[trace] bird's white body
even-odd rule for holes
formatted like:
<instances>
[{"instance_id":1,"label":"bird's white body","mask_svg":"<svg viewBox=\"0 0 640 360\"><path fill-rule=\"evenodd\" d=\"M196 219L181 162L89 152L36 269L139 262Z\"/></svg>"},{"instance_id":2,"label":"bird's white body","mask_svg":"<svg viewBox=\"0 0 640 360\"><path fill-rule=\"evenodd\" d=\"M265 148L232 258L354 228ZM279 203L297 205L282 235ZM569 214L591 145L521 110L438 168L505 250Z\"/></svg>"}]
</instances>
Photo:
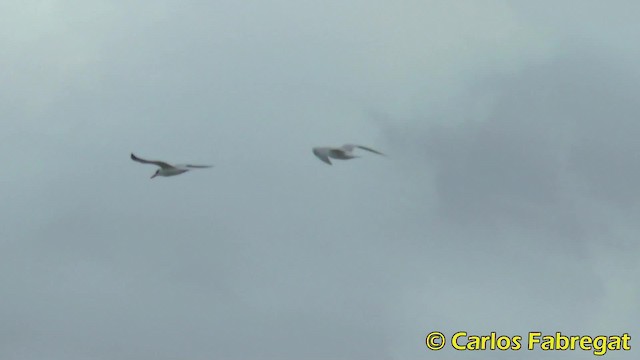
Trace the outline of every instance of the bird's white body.
<instances>
[{"instance_id":1,"label":"bird's white body","mask_svg":"<svg viewBox=\"0 0 640 360\"><path fill-rule=\"evenodd\" d=\"M313 150L314 155L327 164L332 165L330 158L335 159L342 160L346 160L356 158L360 156L354 155L354 150L357 148L378 154L384 156L384 154L375 150L361 145L346 144L340 147L314 147Z\"/></svg>"},{"instance_id":2,"label":"bird's white body","mask_svg":"<svg viewBox=\"0 0 640 360\"><path fill-rule=\"evenodd\" d=\"M160 167L151 177L152 179L157 176L163 176L165 177L178 175L197 168L209 168L213 166L207 165L200 165L182 164L172 165L165 162L153 160L148 160L142 159L136 156L132 152L131 159L138 162L146 164L152 164L156 165Z\"/></svg>"},{"instance_id":3,"label":"bird's white body","mask_svg":"<svg viewBox=\"0 0 640 360\"><path fill-rule=\"evenodd\" d=\"M175 167L171 168L159 168L157 176L166 176L164 177L178 175L188 171L188 169L185 169L179 168L177 164Z\"/></svg>"}]
</instances>

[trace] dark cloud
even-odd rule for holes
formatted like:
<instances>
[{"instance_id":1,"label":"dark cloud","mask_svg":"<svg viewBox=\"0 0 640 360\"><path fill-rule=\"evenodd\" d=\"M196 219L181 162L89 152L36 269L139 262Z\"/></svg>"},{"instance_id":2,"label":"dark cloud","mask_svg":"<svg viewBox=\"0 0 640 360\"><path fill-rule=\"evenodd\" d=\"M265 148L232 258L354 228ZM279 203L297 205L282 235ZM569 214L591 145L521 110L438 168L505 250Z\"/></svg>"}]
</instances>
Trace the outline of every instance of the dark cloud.
<instances>
[{"instance_id":1,"label":"dark cloud","mask_svg":"<svg viewBox=\"0 0 640 360\"><path fill-rule=\"evenodd\" d=\"M633 99L640 94L636 72L632 69L619 67L589 52L565 54L548 62L532 65L515 74L490 76L479 80L466 92L456 97L439 110L438 115L450 107L461 120L454 124L435 121L438 125L407 129L391 128L391 141L401 148L409 142L410 151L421 153L426 169L432 173L439 216L458 225L497 226L519 226L546 234L549 241L570 240L575 247L591 238L600 238L610 225L597 209L619 211L637 208L639 195L635 188L640 178L640 170L634 166L640 146L636 140L640 127L634 119L640 111L640 107ZM475 110L485 107L479 115Z\"/></svg>"}]
</instances>

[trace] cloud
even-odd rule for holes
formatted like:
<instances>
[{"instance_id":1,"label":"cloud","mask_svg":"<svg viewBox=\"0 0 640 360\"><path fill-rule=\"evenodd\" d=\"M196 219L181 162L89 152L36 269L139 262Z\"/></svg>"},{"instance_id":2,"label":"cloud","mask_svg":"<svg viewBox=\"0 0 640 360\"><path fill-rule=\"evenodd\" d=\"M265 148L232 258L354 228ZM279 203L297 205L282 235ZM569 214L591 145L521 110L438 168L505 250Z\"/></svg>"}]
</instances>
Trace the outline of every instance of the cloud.
<instances>
[{"instance_id":1,"label":"cloud","mask_svg":"<svg viewBox=\"0 0 640 360\"><path fill-rule=\"evenodd\" d=\"M601 211L621 211L636 207L639 199L634 186L640 178L640 172L634 166L640 147L634 136L640 128L633 120L640 108L632 99L640 93L635 72L601 60L589 52L569 52L551 61L532 65L515 74L498 74L481 79L466 92L455 97L437 115L450 111L460 120L451 122L432 120L436 115L427 115L427 125L419 128L399 129L390 125L390 141L407 152L421 153L421 161L432 173L439 216L455 224L510 224L547 232L561 238L581 242L592 236L601 236L608 226L601 218Z\"/></svg>"},{"instance_id":2,"label":"cloud","mask_svg":"<svg viewBox=\"0 0 640 360\"><path fill-rule=\"evenodd\" d=\"M127 359L223 358L240 359L413 359L431 356L423 345L427 331L525 331L617 332L637 323L637 206L635 154L637 80L629 59L587 41L567 48L562 25L546 23L528 10L545 13L548 3L525 11L511 2L367 1L313 3L284 1L76 3L71 1L2 3L8 21L0 24L8 35L0 40L7 80L0 88L0 110L8 117L1 136L3 203L0 213L1 358ZM312 156L311 146L359 143L384 151L388 157L369 156L328 167ZM130 161L129 152L172 162L213 163L212 170L149 181L153 168ZM513 353L481 353L476 358L513 357ZM588 28L589 22L576 20L571 29ZM437 355L456 359L460 355L447 350ZM369 122L373 110L386 115ZM537 359L536 352L517 354Z\"/></svg>"}]
</instances>

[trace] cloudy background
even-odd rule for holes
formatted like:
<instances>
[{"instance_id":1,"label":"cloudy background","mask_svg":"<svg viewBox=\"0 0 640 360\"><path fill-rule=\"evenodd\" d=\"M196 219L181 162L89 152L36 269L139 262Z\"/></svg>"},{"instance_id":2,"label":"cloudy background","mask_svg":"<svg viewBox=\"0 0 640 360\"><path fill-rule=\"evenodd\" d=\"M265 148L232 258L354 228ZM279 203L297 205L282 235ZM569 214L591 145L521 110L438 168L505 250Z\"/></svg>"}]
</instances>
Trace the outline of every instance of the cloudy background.
<instances>
[{"instance_id":1,"label":"cloudy background","mask_svg":"<svg viewBox=\"0 0 640 360\"><path fill-rule=\"evenodd\" d=\"M582 352L428 352L423 339L429 331L523 335L533 330L593 335L630 333L640 338L640 244L640 101L639 3L632 1L347 1L25 1L0 2L0 157L4 165L0 175L0 359L508 359L583 359L592 355ZM311 146L361 143L388 153L386 159L373 154L329 167L312 156ZM213 163L216 167L171 178L148 179L156 168L131 162L128 153L171 162ZM606 354L607 359L635 359L634 351Z\"/></svg>"}]
</instances>

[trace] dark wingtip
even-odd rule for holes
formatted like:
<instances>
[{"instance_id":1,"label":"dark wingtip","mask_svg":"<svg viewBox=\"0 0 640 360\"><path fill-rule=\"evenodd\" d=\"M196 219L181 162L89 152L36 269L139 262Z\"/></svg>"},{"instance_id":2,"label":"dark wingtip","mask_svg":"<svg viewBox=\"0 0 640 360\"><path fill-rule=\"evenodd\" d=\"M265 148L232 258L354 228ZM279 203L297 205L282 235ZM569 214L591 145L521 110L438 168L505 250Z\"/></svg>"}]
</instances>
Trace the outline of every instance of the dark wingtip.
<instances>
[{"instance_id":1,"label":"dark wingtip","mask_svg":"<svg viewBox=\"0 0 640 360\"><path fill-rule=\"evenodd\" d=\"M134 159L135 161L136 157L132 152L130 156L133 161Z\"/></svg>"}]
</instances>

